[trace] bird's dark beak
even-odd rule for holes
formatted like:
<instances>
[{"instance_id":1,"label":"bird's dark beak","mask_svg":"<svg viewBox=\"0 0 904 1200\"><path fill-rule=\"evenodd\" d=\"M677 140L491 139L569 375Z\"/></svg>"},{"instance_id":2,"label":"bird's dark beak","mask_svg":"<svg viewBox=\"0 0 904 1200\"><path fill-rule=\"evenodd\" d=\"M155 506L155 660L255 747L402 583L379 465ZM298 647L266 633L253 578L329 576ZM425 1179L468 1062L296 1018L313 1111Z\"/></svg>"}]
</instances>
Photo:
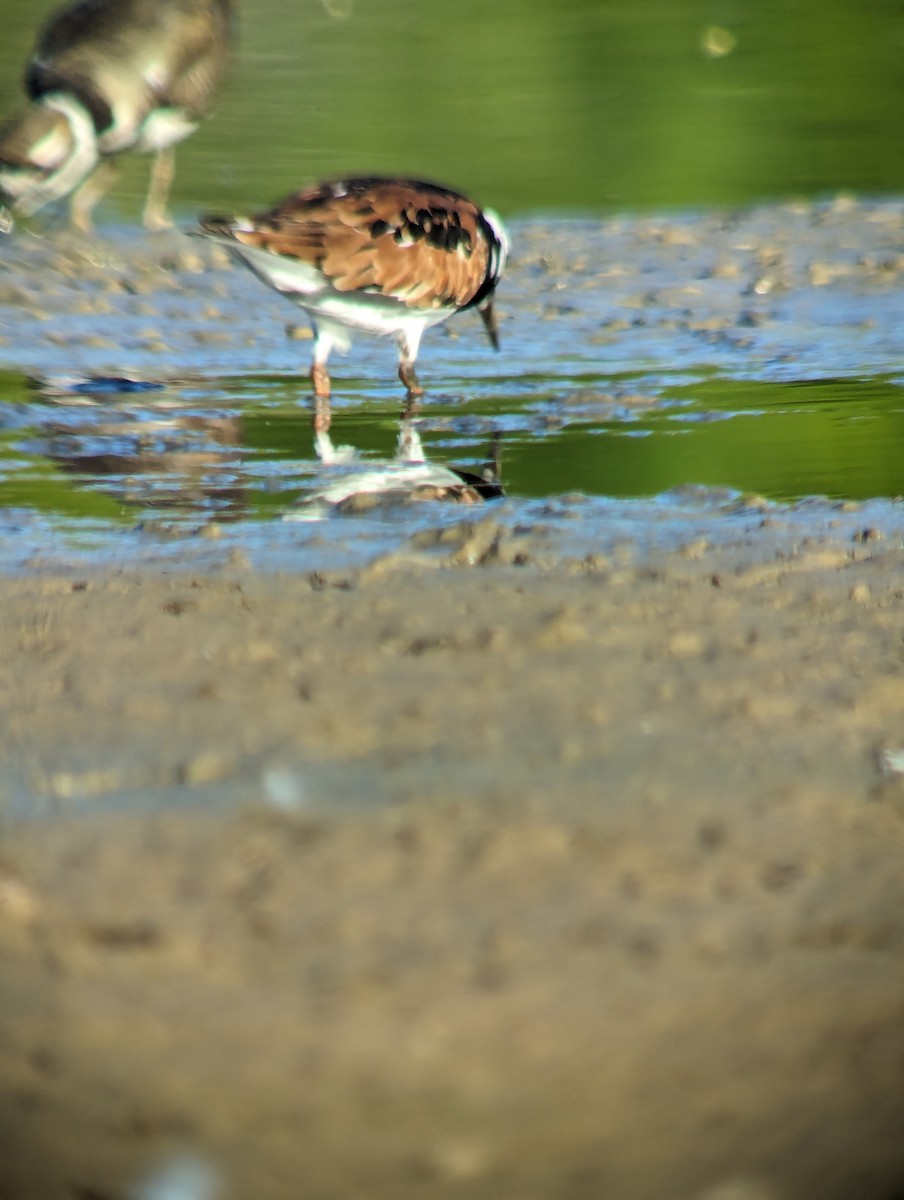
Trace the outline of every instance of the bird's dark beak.
<instances>
[{"instance_id":1,"label":"bird's dark beak","mask_svg":"<svg viewBox=\"0 0 904 1200\"><path fill-rule=\"evenodd\" d=\"M494 350L499 351L499 344L498 327L494 310L493 301L489 300L478 309L483 322L490 342Z\"/></svg>"}]
</instances>

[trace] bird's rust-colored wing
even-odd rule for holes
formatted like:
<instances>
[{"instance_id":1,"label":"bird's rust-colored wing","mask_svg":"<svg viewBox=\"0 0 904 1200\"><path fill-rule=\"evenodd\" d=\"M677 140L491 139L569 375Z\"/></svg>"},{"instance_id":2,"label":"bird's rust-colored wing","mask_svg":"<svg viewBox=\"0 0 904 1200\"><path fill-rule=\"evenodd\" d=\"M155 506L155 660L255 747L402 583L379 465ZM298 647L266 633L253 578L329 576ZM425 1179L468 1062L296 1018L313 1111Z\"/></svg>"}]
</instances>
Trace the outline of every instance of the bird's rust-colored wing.
<instances>
[{"instance_id":1,"label":"bird's rust-colored wing","mask_svg":"<svg viewBox=\"0 0 904 1200\"><path fill-rule=\"evenodd\" d=\"M230 233L237 241L311 264L322 272L338 291L366 290L391 296L414 308L463 307L471 302L488 276L490 253L486 225L477 206L461 195L436 185L404 180L361 179L320 184L294 194L268 213L258 214L248 224L251 228L233 226Z\"/></svg>"}]
</instances>

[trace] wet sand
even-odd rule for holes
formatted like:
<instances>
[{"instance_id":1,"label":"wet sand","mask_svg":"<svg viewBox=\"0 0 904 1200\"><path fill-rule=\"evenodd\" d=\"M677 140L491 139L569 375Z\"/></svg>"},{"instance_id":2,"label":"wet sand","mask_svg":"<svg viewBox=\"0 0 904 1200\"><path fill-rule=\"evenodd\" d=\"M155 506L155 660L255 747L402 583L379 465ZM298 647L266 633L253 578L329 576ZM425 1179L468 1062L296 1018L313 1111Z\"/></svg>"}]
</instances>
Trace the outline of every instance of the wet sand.
<instances>
[{"instance_id":1,"label":"wet sand","mask_svg":"<svg viewBox=\"0 0 904 1200\"><path fill-rule=\"evenodd\" d=\"M904 579L899 546L819 541L776 549L693 547L628 568L597 560L534 566L373 567L332 576L267 576L254 571L51 574L4 580L0 622L7 795L41 796L57 819L6 824L0 860L0 1194L11 1197L122 1196L143 1172L187 1150L216 1166L227 1196L851 1198L892 1196L904 1173L904 797L901 670ZM104 795L131 793L139 811L102 812ZM220 788L230 805L193 811L192 794L210 802Z\"/></svg>"},{"instance_id":2,"label":"wet sand","mask_svg":"<svg viewBox=\"0 0 904 1200\"><path fill-rule=\"evenodd\" d=\"M207 1163L224 1198L524 1200L891 1200L904 1187L904 554L900 537L847 519L835 529L786 528L755 508L736 536L703 538L633 558L594 549L533 552L522 531L481 513L358 568L263 571L238 554L150 566L87 566L58 559L0 578L0 958L0 1198L119 1200L175 1158Z\"/></svg>"}]
</instances>

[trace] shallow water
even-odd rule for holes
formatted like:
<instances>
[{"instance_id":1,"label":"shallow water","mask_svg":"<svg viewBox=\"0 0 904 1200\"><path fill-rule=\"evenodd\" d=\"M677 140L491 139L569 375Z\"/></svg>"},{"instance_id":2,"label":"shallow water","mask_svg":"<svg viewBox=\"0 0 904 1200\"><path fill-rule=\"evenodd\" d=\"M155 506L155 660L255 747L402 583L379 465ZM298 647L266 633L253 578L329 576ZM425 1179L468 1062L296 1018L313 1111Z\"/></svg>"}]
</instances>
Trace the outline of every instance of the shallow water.
<instances>
[{"instance_id":1,"label":"shallow water","mask_svg":"<svg viewBox=\"0 0 904 1200\"><path fill-rule=\"evenodd\" d=\"M427 402L416 422L427 460L478 471L499 434L503 485L511 499L543 498L571 492L622 498L649 497L690 485L757 494L778 502L818 495L840 500L895 497L904 490L904 474L898 450L904 430L904 379L885 377L779 382L740 381L709 375L667 378L652 372L518 388L515 379L478 380L484 395L471 399L444 395ZM153 391L114 390L119 380L103 381L107 391L46 391L10 372L2 381L4 427L0 433L0 498L6 508L34 509L49 516L133 525L157 518L177 527L215 519L264 521L288 515L316 489L357 469L394 459L400 425L399 406L371 396L361 382L335 405L335 444L341 454L354 450L354 463L323 464L317 457L303 388L294 377L248 376L169 385Z\"/></svg>"},{"instance_id":2,"label":"shallow water","mask_svg":"<svg viewBox=\"0 0 904 1200\"><path fill-rule=\"evenodd\" d=\"M497 448L506 500L485 506L510 521L556 522L555 497L575 499L562 521L572 531L579 506L586 544L605 542L629 507L640 540L644 521L681 539L690 525L766 503L785 508L820 496L825 513L846 502L882 501L894 521L904 480L898 449L904 426L904 384L898 332L904 323L901 203L774 206L737 214L515 223L515 254L500 293L502 352L493 355L474 316L467 313L428 335L418 367L428 392L414 425L428 461L477 473ZM314 446L307 379L311 340L301 313L204 244L175 234L156 239L113 227L88 240L51 232L7 240L0 298L0 483L3 558L12 564L48 552L138 554L185 548L185 539L202 535L208 549L354 556L399 543L426 524L459 520L466 510L448 503L382 505L367 513L306 504L323 487L347 480L397 457L401 402L392 346L365 339L334 362L333 461Z\"/></svg>"}]
</instances>

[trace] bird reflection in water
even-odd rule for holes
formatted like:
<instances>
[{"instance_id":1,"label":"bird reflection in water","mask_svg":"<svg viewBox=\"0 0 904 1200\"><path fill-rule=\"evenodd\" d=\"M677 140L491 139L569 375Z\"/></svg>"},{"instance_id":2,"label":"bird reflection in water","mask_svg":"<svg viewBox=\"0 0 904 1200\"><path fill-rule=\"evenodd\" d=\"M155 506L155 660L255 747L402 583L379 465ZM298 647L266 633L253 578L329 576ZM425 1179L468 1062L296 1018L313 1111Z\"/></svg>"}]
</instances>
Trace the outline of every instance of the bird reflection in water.
<instances>
[{"instance_id":1,"label":"bird reflection in water","mask_svg":"<svg viewBox=\"0 0 904 1200\"><path fill-rule=\"evenodd\" d=\"M54 407L38 424L38 444L43 454L80 485L103 492L139 512L162 514L175 523L187 517L232 522L253 515L260 490L272 490L273 478L264 467L259 447L250 454L247 431L240 414L185 409L159 384L121 378L92 377L52 381L36 379L33 384ZM302 495L285 515L294 520L314 520L335 513L360 513L431 500L473 506L505 495L500 479L500 437L494 433L484 464L472 469L429 462L422 442L419 400L410 397L401 414L393 458L362 458L354 447L332 441L329 400L315 400L312 425L315 468L301 450L291 489L302 488ZM144 393L161 393L144 399Z\"/></svg>"},{"instance_id":2,"label":"bird reflection in water","mask_svg":"<svg viewBox=\"0 0 904 1200\"><path fill-rule=\"evenodd\" d=\"M248 482L242 467L244 453L241 417L230 414L181 411L163 401L122 405L127 394L159 392L162 385L127 379L105 377L68 382L35 381L38 389L57 407L68 409L68 415L46 419L41 426L42 450L59 468L136 509L167 510L172 513L215 515L218 520L240 518L248 509Z\"/></svg>"},{"instance_id":3,"label":"bird reflection in water","mask_svg":"<svg viewBox=\"0 0 904 1200\"><path fill-rule=\"evenodd\" d=\"M355 447L334 444L330 434L331 420L329 400L318 398L315 402L313 426L315 454L325 469L321 482L301 499L286 517L292 520L314 520L332 513L359 513L413 503L436 501L473 505L504 496L500 468L501 439L497 432L493 436L486 460L477 472L428 461L419 432L419 400L409 398L401 415L394 459L360 461Z\"/></svg>"}]
</instances>

